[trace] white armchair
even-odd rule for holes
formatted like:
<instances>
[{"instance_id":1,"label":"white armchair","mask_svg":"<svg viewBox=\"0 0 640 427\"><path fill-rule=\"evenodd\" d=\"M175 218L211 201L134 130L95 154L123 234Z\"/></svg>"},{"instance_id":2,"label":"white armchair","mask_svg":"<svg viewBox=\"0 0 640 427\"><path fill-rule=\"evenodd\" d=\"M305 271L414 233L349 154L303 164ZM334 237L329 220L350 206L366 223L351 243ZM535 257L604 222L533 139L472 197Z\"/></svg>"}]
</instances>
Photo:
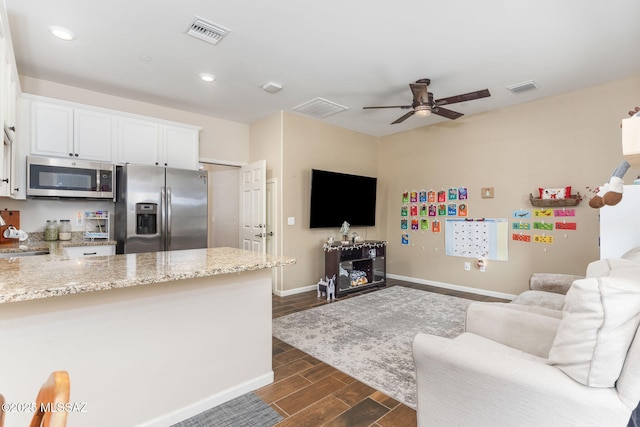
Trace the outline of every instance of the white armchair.
<instances>
[{"instance_id":1,"label":"white armchair","mask_svg":"<svg viewBox=\"0 0 640 427\"><path fill-rule=\"evenodd\" d=\"M509 303L472 303L467 313L465 332L453 340L419 333L413 341L413 352L417 375L417 410L418 426L428 427L448 426L533 426L537 427L588 426L626 426L640 399L640 273L639 268L615 273L610 271L604 276L575 280L566 296L566 303L561 317Z\"/></svg>"}]
</instances>

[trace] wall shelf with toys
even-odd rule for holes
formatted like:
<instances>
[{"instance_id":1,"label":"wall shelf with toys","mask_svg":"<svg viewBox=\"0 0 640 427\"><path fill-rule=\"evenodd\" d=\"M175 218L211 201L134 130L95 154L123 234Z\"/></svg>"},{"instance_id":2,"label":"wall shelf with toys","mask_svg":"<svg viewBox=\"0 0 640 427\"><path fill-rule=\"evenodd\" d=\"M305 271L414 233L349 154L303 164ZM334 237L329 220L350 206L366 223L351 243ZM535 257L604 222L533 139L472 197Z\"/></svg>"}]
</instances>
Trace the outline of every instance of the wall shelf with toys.
<instances>
[{"instance_id":1,"label":"wall shelf with toys","mask_svg":"<svg viewBox=\"0 0 640 427\"><path fill-rule=\"evenodd\" d=\"M325 276L331 278L334 274L336 278L335 287L335 293L337 297L371 287L386 286L386 241L363 241L365 242L345 245L327 243L323 247L325 254Z\"/></svg>"},{"instance_id":2,"label":"wall shelf with toys","mask_svg":"<svg viewBox=\"0 0 640 427\"><path fill-rule=\"evenodd\" d=\"M568 198L560 199L547 199L535 198L530 192L530 201L532 206L537 207L556 207L577 206L582 199L581 195L579 193L572 195Z\"/></svg>"}]
</instances>

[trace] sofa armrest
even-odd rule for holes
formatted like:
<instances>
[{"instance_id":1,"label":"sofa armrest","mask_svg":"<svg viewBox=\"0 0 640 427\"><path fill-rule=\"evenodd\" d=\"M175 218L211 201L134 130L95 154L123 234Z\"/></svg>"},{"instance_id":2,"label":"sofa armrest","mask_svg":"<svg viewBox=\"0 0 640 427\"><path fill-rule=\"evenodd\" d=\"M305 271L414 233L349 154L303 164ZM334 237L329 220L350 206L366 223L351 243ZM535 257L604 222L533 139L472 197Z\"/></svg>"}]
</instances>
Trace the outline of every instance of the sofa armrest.
<instances>
[{"instance_id":1,"label":"sofa armrest","mask_svg":"<svg viewBox=\"0 0 640 427\"><path fill-rule=\"evenodd\" d=\"M467 308L465 320L465 331L479 335L505 345L545 359L547 358L561 320L556 311L539 307L532 307L524 305L509 303L473 302Z\"/></svg>"},{"instance_id":2,"label":"sofa armrest","mask_svg":"<svg viewBox=\"0 0 640 427\"><path fill-rule=\"evenodd\" d=\"M584 276L564 274L554 273L535 273L530 276L529 287L532 290L537 290L562 294L566 294L574 280L583 279Z\"/></svg>"},{"instance_id":3,"label":"sofa armrest","mask_svg":"<svg viewBox=\"0 0 640 427\"><path fill-rule=\"evenodd\" d=\"M417 373L417 410L418 426L579 426L626 426L632 410L621 402L614 388L590 388L576 382L555 367L512 355L477 347L461 341L418 333L413 342L413 355Z\"/></svg>"}]
</instances>

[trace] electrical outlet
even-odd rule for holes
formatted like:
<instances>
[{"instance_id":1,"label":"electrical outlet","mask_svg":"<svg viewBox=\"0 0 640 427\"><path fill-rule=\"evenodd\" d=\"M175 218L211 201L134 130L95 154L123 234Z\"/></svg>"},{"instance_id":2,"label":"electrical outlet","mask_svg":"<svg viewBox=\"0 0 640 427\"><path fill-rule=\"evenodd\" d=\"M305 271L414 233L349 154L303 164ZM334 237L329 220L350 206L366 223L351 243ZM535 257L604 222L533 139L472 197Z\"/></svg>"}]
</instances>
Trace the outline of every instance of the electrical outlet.
<instances>
[{"instance_id":1,"label":"electrical outlet","mask_svg":"<svg viewBox=\"0 0 640 427\"><path fill-rule=\"evenodd\" d=\"M464 270L466 271L470 271L471 267L470 262L465 262L464 265Z\"/></svg>"}]
</instances>

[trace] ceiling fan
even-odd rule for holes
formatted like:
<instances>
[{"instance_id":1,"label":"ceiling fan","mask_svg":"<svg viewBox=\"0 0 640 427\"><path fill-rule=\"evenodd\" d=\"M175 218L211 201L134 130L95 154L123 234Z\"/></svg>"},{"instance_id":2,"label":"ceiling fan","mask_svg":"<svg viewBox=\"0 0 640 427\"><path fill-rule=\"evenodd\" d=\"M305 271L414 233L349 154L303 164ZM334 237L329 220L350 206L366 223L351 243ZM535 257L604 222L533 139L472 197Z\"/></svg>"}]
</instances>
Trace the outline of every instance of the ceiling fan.
<instances>
[{"instance_id":1,"label":"ceiling fan","mask_svg":"<svg viewBox=\"0 0 640 427\"><path fill-rule=\"evenodd\" d=\"M413 115L422 116L427 116L432 113L454 120L464 115L458 112L443 108L441 106L473 100L490 96L490 91L486 89L436 100L434 100L433 93L428 92L427 88L430 83L430 79L420 79L409 85L413 94L413 101L411 105L389 106L379 106L363 107L363 109L396 108L407 109L411 110L390 124L396 124L401 123Z\"/></svg>"}]
</instances>

